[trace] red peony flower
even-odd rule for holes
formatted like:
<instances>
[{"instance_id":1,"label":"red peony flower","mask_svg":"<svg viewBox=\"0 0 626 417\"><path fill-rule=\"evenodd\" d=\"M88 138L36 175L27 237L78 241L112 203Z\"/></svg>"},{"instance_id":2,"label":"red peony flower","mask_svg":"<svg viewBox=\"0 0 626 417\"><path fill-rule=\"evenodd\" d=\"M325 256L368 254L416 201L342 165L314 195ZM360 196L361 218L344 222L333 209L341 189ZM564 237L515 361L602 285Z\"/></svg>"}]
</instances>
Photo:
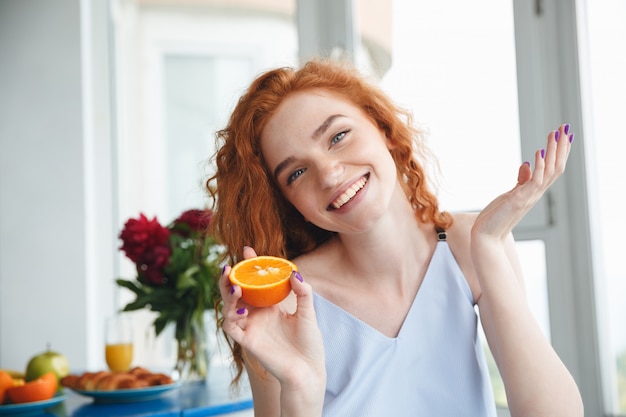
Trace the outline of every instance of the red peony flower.
<instances>
[{"instance_id":1,"label":"red peony flower","mask_svg":"<svg viewBox=\"0 0 626 417\"><path fill-rule=\"evenodd\" d=\"M182 235L188 235L181 230L186 228L175 227L181 225L186 225L190 232L205 232L211 222L213 214L211 210L205 210L191 209L182 213L174 222L174 228Z\"/></svg>"},{"instance_id":2,"label":"red peony flower","mask_svg":"<svg viewBox=\"0 0 626 417\"><path fill-rule=\"evenodd\" d=\"M147 264L141 264L138 268L138 280L143 284L159 286L165 284L166 280L162 268L151 266Z\"/></svg>"},{"instance_id":3,"label":"red peony flower","mask_svg":"<svg viewBox=\"0 0 626 417\"><path fill-rule=\"evenodd\" d=\"M142 265L159 268L167 266L171 252L169 244L169 230L161 225L155 217L149 221L145 215L141 214L138 219L129 219L126 223L119 236L123 243L120 248L126 255L131 260L139 266Z\"/></svg>"}]
</instances>

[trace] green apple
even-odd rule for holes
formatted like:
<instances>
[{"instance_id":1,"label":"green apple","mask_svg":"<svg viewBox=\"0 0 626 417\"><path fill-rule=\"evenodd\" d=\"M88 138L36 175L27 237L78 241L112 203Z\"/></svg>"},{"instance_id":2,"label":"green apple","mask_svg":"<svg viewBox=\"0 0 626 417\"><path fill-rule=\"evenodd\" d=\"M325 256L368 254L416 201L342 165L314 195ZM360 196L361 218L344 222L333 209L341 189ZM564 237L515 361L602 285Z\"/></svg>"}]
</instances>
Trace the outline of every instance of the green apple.
<instances>
[{"instance_id":1,"label":"green apple","mask_svg":"<svg viewBox=\"0 0 626 417\"><path fill-rule=\"evenodd\" d=\"M33 356L29 361L26 368L25 378L26 382L35 380L46 373L51 371L54 372L59 380L69 374L69 362L65 356L49 349L47 351Z\"/></svg>"}]
</instances>

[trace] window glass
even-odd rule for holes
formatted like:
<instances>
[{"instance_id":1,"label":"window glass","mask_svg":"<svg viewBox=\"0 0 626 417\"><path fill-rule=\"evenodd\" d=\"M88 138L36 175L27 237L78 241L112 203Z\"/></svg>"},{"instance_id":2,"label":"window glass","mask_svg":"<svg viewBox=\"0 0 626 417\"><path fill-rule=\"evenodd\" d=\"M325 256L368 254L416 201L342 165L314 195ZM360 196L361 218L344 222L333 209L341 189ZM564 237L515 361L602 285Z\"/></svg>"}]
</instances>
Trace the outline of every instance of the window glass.
<instances>
[{"instance_id":1,"label":"window glass","mask_svg":"<svg viewBox=\"0 0 626 417\"><path fill-rule=\"evenodd\" d=\"M606 345L603 352L608 352L610 359L604 366L605 384L609 393L607 400L610 414L626 414L626 327L624 323L626 312L626 273L623 263L624 250L623 237L626 233L626 217L623 212L622 198L626 185L623 164L626 146L620 123L626 113L626 103L624 99L626 92L626 27L623 20L626 15L626 2L620 0L584 1L585 12L581 14L588 31L579 37L588 42L584 45L589 56L583 62L583 73L590 74L587 102L591 104L584 115L586 129L585 140L590 188L590 205L592 212L592 223L598 226L592 230L599 239L594 241L594 260L596 264L598 296L597 301L599 308L604 308L598 316L602 318L599 324ZM608 323L603 319L608 316Z\"/></svg>"},{"instance_id":2,"label":"window glass","mask_svg":"<svg viewBox=\"0 0 626 417\"><path fill-rule=\"evenodd\" d=\"M207 203L204 182L209 173L208 161L214 150L214 133L223 127L238 98L256 75L266 68L297 64L297 30L294 22L295 0L202 0L182 3L177 0L111 0L116 69L115 67L119 194L118 209L119 227L129 218L136 218L141 212L150 217L156 216L161 224L168 224L185 210L204 207ZM135 347L137 355L145 366L165 369L173 364L176 354L172 327L167 329L155 340L151 323L155 315L145 309L134 313L137 338ZM120 254L120 276L133 277L135 273L133 264ZM128 291L120 291L118 305L122 306L134 299Z\"/></svg>"},{"instance_id":3,"label":"window glass","mask_svg":"<svg viewBox=\"0 0 626 417\"><path fill-rule=\"evenodd\" d=\"M240 88L242 80L247 80L253 72L254 62L248 57L226 57L218 55L194 55L166 54L163 60L164 119L165 169L167 181L163 183L164 206L167 212L174 216L192 207L202 207L207 203L203 180L207 174L206 158L214 153L214 133L223 127L230 107L225 103L233 103L233 98Z\"/></svg>"},{"instance_id":4,"label":"window glass","mask_svg":"<svg viewBox=\"0 0 626 417\"><path fill-rule=\"evenodd\" d=\"M518 166L521 162L513 17L512 3L495 0L464 1L452 0L437 2L393 0L392 64L382 83L400 104L413 110L415 121L429 130L429 145L438 157L441 170L440 195L444 209L451 211L480 209L501 193L513 187L516 183Z\"/></svg>"}]
</instances>

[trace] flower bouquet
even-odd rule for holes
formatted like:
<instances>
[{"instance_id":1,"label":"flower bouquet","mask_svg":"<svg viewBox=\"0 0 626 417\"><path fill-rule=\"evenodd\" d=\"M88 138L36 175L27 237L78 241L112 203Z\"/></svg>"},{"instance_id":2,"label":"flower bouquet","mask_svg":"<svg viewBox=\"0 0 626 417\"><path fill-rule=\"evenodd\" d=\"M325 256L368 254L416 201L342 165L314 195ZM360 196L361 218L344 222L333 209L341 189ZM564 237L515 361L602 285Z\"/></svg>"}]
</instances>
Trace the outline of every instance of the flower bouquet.
<instances>
[{"instance_id":1,"label":"flower bouquet","mask_svg":"<svg viewBox=\"0 0 626 417\"><path fill-rule=\"evenodd\" d=\"M137 277L131 280L123 279L115 280L118 285L135 293L135 300L124 306L123 311L133 311L147 308L159 314L153 323L157 337L169 323L175 324L175 336L178 348L177 360L175 368L183 380L206 379L208 364L208 356L206 350L206 337L204 333L204 311L213 308L219 296L218 283L220 272L219 258L221 254L221 248L207 231L212 218L212 211L192 209L184 212L175 220L165 227L161 225L155 217L150 221L144 214L128 220L119 236L122 241L121 249L136 266Z\"/></svg>"}]
</instances>

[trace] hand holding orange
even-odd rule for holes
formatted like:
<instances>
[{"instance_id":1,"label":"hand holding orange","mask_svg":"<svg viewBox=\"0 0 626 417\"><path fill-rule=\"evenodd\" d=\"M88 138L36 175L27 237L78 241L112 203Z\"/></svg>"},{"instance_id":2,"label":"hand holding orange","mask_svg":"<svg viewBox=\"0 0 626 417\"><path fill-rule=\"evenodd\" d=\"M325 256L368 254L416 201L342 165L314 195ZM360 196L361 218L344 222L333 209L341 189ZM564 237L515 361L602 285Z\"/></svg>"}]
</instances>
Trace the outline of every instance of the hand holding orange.
<instances>
[{"instance_id":1,"label":"hand holding orange","mask_svg":"<svg viewBox=\"0 0 626 417\"><path fill-rule=\"evenodd\" d=\"M232 284L242 288L242 300L255 307L266 307L276 304L286 298L291 290L290 278L292 272L298 270L297 266L292 262L283 258L271 256L256 256L258 257L249 258L239 262L233 266L229 274L229 279Z\"/></svg>"}]
</instances>

